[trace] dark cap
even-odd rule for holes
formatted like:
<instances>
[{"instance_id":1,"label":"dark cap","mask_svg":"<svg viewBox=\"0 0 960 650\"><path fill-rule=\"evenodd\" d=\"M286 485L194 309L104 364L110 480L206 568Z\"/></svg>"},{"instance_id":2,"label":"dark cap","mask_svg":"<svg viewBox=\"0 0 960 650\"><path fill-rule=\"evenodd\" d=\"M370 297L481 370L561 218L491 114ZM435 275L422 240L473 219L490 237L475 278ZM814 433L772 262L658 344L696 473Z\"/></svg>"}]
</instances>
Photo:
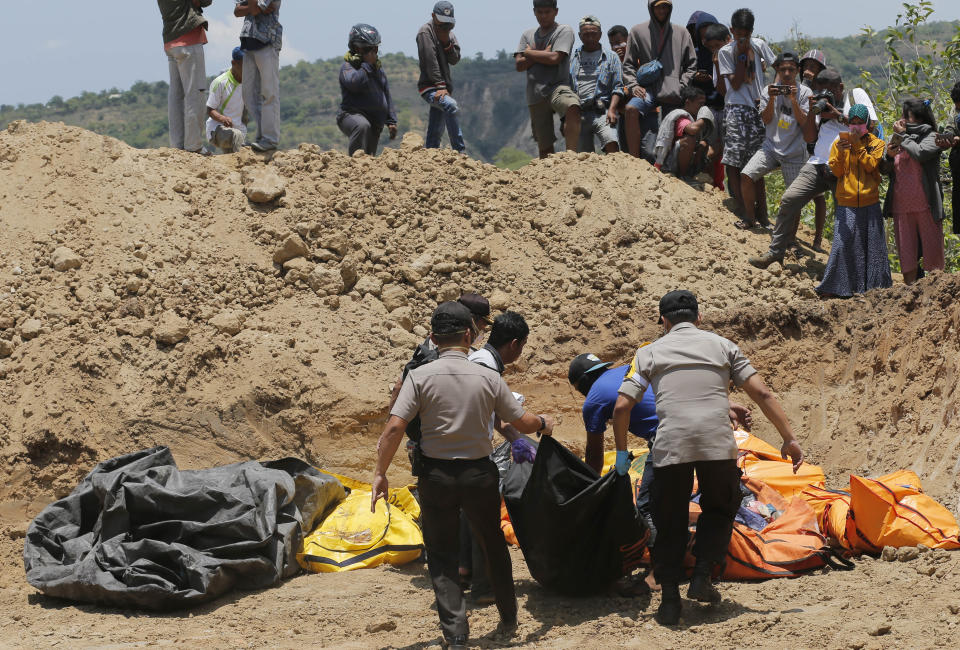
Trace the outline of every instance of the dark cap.
<instances>
[{"instance_id":1,"label":"dark cap","mask_svg":"<svg viewBox=\"0 0 960 650\"><path fill-rule=\"evenodd\" d=\"M557 8L557 0L533 0L533 8Z\"/></svg>"},{"instance_id":2,"label":"dark cap","mask_svg":"<svg viewBox=\"0 0 960 650\"><path fill-rule=\"evenodd\" d=\"M820 64L822 68L826 68L826 59L825 55L822 51L814 49L809 51L804 54L800 60L801 65L808 60L813 60Z\"/></svg>"},{"instance_id":3,"label":"dark cap","mask_svg":"<svg viewBox=\"0 0 960 650\"><path fill-rule=\"evenodd\" d=\"M431 319L431 329L433 334L441 336L460 333L473 328L473 316L468 308L461 303L452 301L440 304L435 310Z\"/></svg>"},{"instance_id":4,"label":"dark cap","mask_svg":"<svg viewBox=\"0 0 960 650\"><path fill-rule=\"evenodd\" d=\"M799 67L800 63L797 55L791 52L783 52L776 58L773 64L773 68L776 69L780 67L784 63L794 63Z\"/></svg>"},{"instance_id":5,"label":"dark cap","mask_svg":"<svg viewBox=\"0 0 960 650\"><path fill-rule=\"evenodd\" d=\"M481 319L489 325L491 321L489 317L491 310L489 301L484 297L478 294L468 292L461 295L457 302L468 308L474 317Z\"/></svg>"},{"instance_id":6,"label":"dark cap","mask_svg":"<svg viewBox=\"0 0 960 650\"><path fill-rule=\"evenodd\" d=\"M584 377L590 373L600 369L605 369L612 365L610 362L603 362L595 354L589 353L579 355L572 360L568 373L568 379L571 385L579 390L579 385Z\"/></svg>"},{"instance_id":7,"label":"dark cap","mask_svg":"<svg viewBox=\"0 0 960 650\"><path fill-rule=\"evenodd\" d=\"M446 0L441 0L434 5L433 13L437 20L442 23L455 24L454 7L452 3Z\"/></svg>"},{"instance_id":8,"label":"dark cap","mask_svg":"<svg viewBox=\"0 0 960 650\"><path fill-rule=\"evenodd\" d=\"M688 310L698 314L699 308L697 300L692 292L684 290L676 290L668 293L661 298L659 305L659 311L661 316L666 316L669 318L670 314L680 311Z\"/></svg>"},{"instance_id":9,"label":"dark cap","mask_svg":"<svg viewBox=\"0 0 960 650\"><path fill-rule=\"evenodd\" d=\"M232 61L243 61L244 59L245 51L240 47L235 47L232 52Z\"/></svg>"}]
</instances>

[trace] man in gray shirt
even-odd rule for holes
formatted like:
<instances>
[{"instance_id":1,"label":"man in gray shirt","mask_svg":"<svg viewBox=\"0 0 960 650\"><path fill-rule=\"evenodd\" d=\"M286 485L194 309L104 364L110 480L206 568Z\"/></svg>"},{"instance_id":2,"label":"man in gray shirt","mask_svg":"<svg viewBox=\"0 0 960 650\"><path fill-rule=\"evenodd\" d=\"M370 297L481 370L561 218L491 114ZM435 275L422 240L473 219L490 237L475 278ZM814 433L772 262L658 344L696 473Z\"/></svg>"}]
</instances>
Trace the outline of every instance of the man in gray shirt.
<instances>
[{"instance_id":1,"label":"man in gray shirt","mask_svg":"<svg viewBox=\"0 0 960 650\"><path fill-rule=\"evenodd\" d=\"M526 413L497 372L468 360L467 353L476 336L471 311L460 303L448 302L437 306L431 321L431 339L439 347L439 359L411 371L406 377L378 445L378 460L373 484L372 511L378 499L387 498L389 487L386 473L404 435L407 424L418 414L421 420L423 467L418 479L427 560L445 643L451 648L466 647L469 632L464 601L459 582L459 516L462 508L485 555L491 583L501 619L500 633L512 635L517 623L517 606L509 554L500 528L499 470L489 457L493 450L488 428L492 414L524 433L552 434L553 418Z\"/></svg>"},{"instance_id":2,"label":"man in gray shirt","mask_svg":"<svg viewBox=\"0 0 960 650\"><path fill-rule=\"evenodd\" d=\"M580 98L571 88L568 62L575 43L574 32L570 26L557 24L556 19L558 12L556 0L533 0L534 12L540 27L523 32L515 57L517 71L527 73L526 97L531 117L533 135L537 142L540 159L554 153L555 132L553 114L558 114L565 118L564 133L567 151L578 151L581 122Z\"/></svg>"},{"instance_id":3,"label":"man in gray shirt","mask_svg":"<svg viewBox=\"0 0 960 650\"><path fill-rule=\"evenodd\" d=\"M715 567L724 564L736 513L740 504L740 471L736 463L738 448L730 425L728 392L730 381L743 388L777 429L783 439L782 456L791 458L796 473L804 457L780 404L736 345L720 336L698 329L700 322L698 303L692 292L674 290L660 300L660 314L665 336L638 350L621 387L613 418L617 453L616 470L623 475L628 471L627 432L632 408L651 384L655 393L659 423L651 455L654 468L654 484L651 489L652 515L659 534L653 553L654 575L662 587L662 600L656 616L661 625L674 625L680 620L681 606L679 583L684 574L683 562L687 546L689 506L695 472L698 480L701 512L693 552L697 560L687 597L703 602L718 602L722 597L710 581Z\"/></svg>"}]
</instances>

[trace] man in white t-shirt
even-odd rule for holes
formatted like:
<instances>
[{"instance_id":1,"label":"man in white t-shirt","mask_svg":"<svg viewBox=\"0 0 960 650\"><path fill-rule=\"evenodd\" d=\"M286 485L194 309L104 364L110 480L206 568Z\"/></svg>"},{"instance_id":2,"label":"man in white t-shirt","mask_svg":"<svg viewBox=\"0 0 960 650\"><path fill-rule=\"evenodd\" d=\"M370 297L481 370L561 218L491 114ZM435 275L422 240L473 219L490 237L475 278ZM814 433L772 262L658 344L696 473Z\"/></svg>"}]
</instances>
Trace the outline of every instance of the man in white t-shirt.
<instances>
[{"instance_id":1,"label":"man in white t-shirt","mask_svg":"<svg viewBox=\"0 0 960 650\"><path fill-rule=\"evenodd\" d=\"M766 203L765 191L759 197L755 184L777 169L782 169L785 187L789 187L797 177L808 156L803 130L807 120L809 101L813 94L808 87L798 84L799 62L795 54L785 51L776 60L773 66L777 73L776 83L763 89L759 109L767 132L761 150L757 151L740 173L745 222L752 223L756 221L756 202Z\"/></svg>"},{"instance_id":2,"label":"man in white t-shirt","mask_svg":"<svg viewBox=\"0 0 960 650\"><path fill-rule=\"evenodd\" d=\"M743 199L741 185L741 171L763 144L765 129L760 115L759 106L765 85L765 70L776 58L767 43L760 39L752 38L755 18L750 9L739 9L732 15L731 30L734 40L719 50L718 57L719 72L726 84L725 107L724 155L722 161L726 168L728 180L742 220L737 222L737 227L745 229L752 227L756 224L748 221L743 213ZM767 216L762 212L764 221Z\"/></svg>"},{"instance_id":3,"label":"man in white t-shirt","mask_svg":"<svg viewBox=\"0 0 960 650\"><path fill-rule=\"evenodd\" d=\"M835 70L828 68L818 74L814 83L815 94L809 101L811 119L807 120L804 130L805 139L809 142L816 142L814 152L782 197L769 249L765 254L748 259L751 265L764 270L774 262L782 262L787 248L793 242L797 224L803 207L817 196L829 190L835 190L837 182L828 165L832 145L847 128L843 114L837 107L844 94L844 87L840 74Z\"/></svg>"},{"instance_id":4,"label":"man in white t-shirt","mask_svg":"<svg viewBox=\"0 0 960 650\"><path fill-rule=\"evenodd\" d=\"M211 84L207 104L207 115L206 130L209 142L226 153L232 153L240 150L244 145L246 134L244 119L245 109L241 85L243 73L244 50L238 47L233 50L231 68L217 77Z\"/></svg>"}]
</instances>

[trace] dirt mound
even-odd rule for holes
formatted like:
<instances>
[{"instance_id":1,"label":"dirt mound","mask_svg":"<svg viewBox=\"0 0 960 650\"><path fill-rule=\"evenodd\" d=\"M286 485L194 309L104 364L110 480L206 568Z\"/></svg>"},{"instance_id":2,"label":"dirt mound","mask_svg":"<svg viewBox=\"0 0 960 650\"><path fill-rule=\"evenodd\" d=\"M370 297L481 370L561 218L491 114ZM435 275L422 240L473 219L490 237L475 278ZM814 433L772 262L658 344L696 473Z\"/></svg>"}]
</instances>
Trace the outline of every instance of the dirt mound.
<instances>
[{"instance_id":1,"label":"dirt mound","mask_svg":"<svg viewBox=\"0 0 960 650\"><path fill-rule=\"evenodd\" d=\"M61 125L13 123L0 137L2 245L9 254L1 271L0 392L13 407L0 416L0 454L6 459L8 496L22 496L39 488L67 491L91 462L137 447L169 443L185 465L292 452L342 466L338 446L323 441L356 434L382 414L385 391L411 349L427 332L422 328L436 302L472 289L491 296L496 309L511 307L526 315L535 333L527 359L516 368L526 378L554 376L586 343L619 356L633 344L637 316L652 337L656 299L677 285L695 286L708 314L727 308L789 303L808 290L822 260L811 257L796 264L801 273L754 271L742 261L762 246L762 237L736 232L718 194L698 191L625 156L561 155L510 173L447 151L426 151L414 139L376 159L324 152L311 145L276 154L268 164L250 152L207 159L171 150L141 151L79 129Z\"/></svg>"},{"instance_id":2,"label":"dirt mound","mask_svg":"<svg viewBox=\"0 0 960 650\"><path fill-rule=\"evenodd\" d=\"M20 555L26 523L53 495L67 493L96 461L139 448L167 443L183 467L209 466L239 459L297 455L334 470L369 477L389 387L438 301L472 289L489 295L496 309L513 308L527 316L533 332L526 356L510 370L509 382L538 410L561 414L558 436L577 450L583 447L580 399L565 382L567 361L586 349L624 361L640 341L656 338L655 305L662 292L682 285L698 292L707 326L738 341L779 394L812 460L824 466L833 485L843 486L848 471L874 475L906 466L918 472L930 493L956 510L960 453L957 381L960 359L960 278L942 275L846 301L819 302L811 290L825 259L809 254L762 272L747 266L746 257L763 249L767 237L735 230L721 194L688 186L627 157L562 154L509 173L446 151L424 151L415 138L378 158L348 157L306 145L265 160L249 152L209 159L170 150L143 151L64 125L14 123L0 137L0 243L6 253L0 272L0 399L0 570L8 587L0 593L11 645L35 645L38 635L70 645L211 640L300 647L299 632L340 646L428 645L437 635L420 567L296 578L276 591L231 597L187 618L139 617L130 625L108 610L56 606L24 585ZM648 621L657 603L611 597L582 602L553 597L534 586L515 555L522 611L520 641L552 647L594 644L604 634L699 648L723 644L881 646L881 640L930 646L960 622L952 585L959 570L954 558L933 554L917 564L868 562L852 574L827 573L797 581L726 586L733 601L692 611L681 631L664 630ZM472 614L478 635L495 627L494 609ZM393 470L399 480L410 479L399 460ZM759 416L761 436L776 439Z\"/></svg>"}]
</instances>

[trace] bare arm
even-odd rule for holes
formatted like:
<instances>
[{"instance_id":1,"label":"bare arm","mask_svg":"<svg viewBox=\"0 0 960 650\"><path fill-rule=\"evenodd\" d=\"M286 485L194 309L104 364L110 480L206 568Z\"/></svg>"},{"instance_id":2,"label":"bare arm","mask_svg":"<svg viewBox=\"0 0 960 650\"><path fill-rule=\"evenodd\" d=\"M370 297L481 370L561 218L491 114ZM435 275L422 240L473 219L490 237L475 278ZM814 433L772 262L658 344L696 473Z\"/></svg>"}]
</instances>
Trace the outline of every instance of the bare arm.
<instances>
[{"instance_id":1,"label":"bare arm","mask_svg":"<svg viewBox=\"0 0 960 650\"><path fill-rule=\"evenodd\" d=\"M497 417L494 423L494 428L502 435L504 439L511 443L523 437L523 434L510 424L503 423L501 419Z\"/></svg>"},{"instance_id":2,"label":"bare arm","mask_svg":"<svg viewBox=\"0 0 960 650\"><path fill-rule=\"evenodd\" d=\"M553 418L545 415L539 416L526 412L521 418L515 421L510 423L515 429L524 434L531 434L539 432L545 435L552 435L553 429L555 424ZM546 424L546 426L541 432L541 416Z\"/></svg>"},{"instance_id":3,"label":"bare arm","mask_svg":"<svg viewBox=\"0 0 960 650\"><path fill-rule=\"evenodd\" d=\"M761 113L761 119L765 125L769 125L773 119L775 110L775 96L769 96L769 87L768 90L768 97L766 105L764 109Z\"/></svg>"},{"instance_id":4,"label":"bare arm","mask_svg":"<svg viewBox=\"0 0 960 650\"><path fill-rule=\"evenodd\" d=\"M398 416L391 416L378 442L377 448L378 456L372 488L371 507L371 512L375 511L376 501L381 498L386 499L389 489L386 473L401 442L408 423Z\"/></svg>"},{"instance_id":5,"label":"bare arm","mask_svg":"<svg viewBox=\"0 0 960 650\"><path fill-rule=\"evenodd\" d=\"M793 470L795 474L803 461L803 453L795 437L786 415L779 402L758 374L754 374L743 384L743 388L753 401L757 403L763 413L775 427L783 440L781 451L783 458L790 457L793 462Z\"/></svg>"},{"instance_id":6,"label":"bare arm","mask_svg":"<svg viewBox=\"0 0 960 650\"><path fill-rule=\"evenodd\" d=\"M637 401L625 395L619 395L613 411L613 426L615 443L617 451L627 451L627 436L631 412Z\"/></svg>"},{"instance_id":7,"label":"bare arm","mask_svg":"<svg viewBox=\"0 0 960 650\"><path fill-rule=\"evenodd\" d=\"M523 54L527 60L535 64L552 65L561 65L568 55L562 52L555 52L548 50L534 50L528 48Z\"/></svg>"},{"instance_id":8,"label":"bare arm","mask_svg":"<svg viewBox=\"0 0 960 650\"><path fill-rule=\"evenodd\" d=\"M391 396L389 405L388 412L391 411L396 402L398 396L403 384L403 377L401 374L397 379L391 391Z\"/></svg>"},{"instance_id":9,"label":"bare arm","mask_svg":"<svg viewBox=\"0 0 960 650\"><path fill-rule=\"evenodd\" d=\"M519 72L524 72L531 68L533 64L525 55L525 53L518 53L515 55L516 69Z\"/></svg>"},{"instance_id":10,"label":"bare arm","mask_svg":"<svg viewBox=\"0 0 960 650\"><path fill-rule=\"evenodd\" d=\"M587 464L599 474L602 470L603 466L604 450L604 436L602 433L598 434L592 434L588 433L586 437L586 441L585 460Z\"/></svg>"}]
</instances>

